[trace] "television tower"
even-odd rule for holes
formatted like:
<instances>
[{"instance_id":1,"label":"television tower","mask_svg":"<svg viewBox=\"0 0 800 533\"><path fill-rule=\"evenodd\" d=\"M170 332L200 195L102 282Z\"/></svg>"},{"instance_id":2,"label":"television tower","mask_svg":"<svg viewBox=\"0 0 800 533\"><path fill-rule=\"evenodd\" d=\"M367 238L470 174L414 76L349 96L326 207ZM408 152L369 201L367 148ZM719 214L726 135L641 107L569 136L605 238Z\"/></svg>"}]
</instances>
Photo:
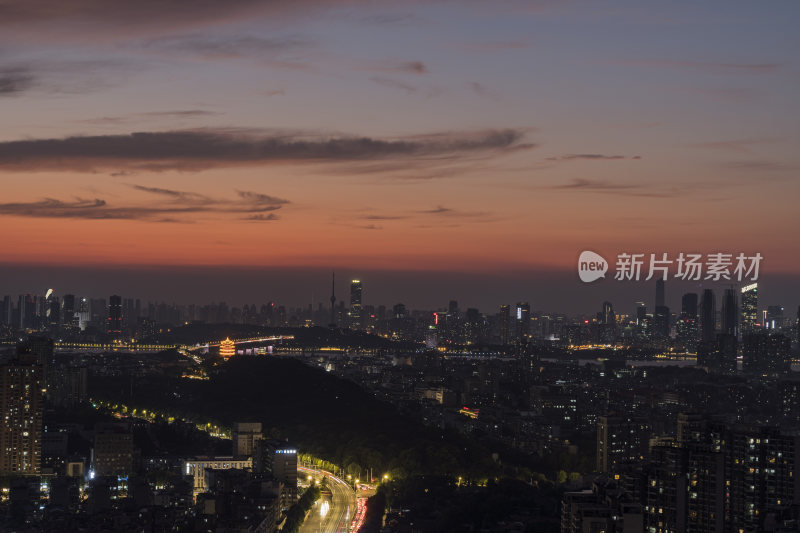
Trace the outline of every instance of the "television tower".
<instances>
[{"instance_id":1,"label":"television tower","mask_svg":"<svg viewBox=\"0 0 800 533\"><path fill-rule=\"evenodd\" d=\"M335 293L335 272L332 272L332 280L330 302L331 302L330 313L330 319L329 328L334 329L337 327L335 312L335 304L336 300Z\"/></svg>"}]
</instances>

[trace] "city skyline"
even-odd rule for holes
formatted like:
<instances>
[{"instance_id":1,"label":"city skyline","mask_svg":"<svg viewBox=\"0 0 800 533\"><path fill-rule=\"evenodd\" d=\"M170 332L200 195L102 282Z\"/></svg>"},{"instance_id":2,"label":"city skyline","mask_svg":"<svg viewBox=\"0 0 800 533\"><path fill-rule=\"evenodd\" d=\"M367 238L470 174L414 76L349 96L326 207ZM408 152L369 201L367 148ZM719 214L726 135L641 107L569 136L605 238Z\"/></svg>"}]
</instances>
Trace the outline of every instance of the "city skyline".
<instances>
[{"instance_id":1,"label":"city skyline","mask_svg":"<svg viewBox=\"0 0 800 533\"><path fill-rule=\"evenodd\" d=\"M13 272L0 264L0 295L43 294L52 287L60 297L69 293L81 296L107 297L112 294L135 295L145 301L185 304L204 304L224 301L231 305L249 305L271 301L290 306L329 305L331 292L330 271L306 270L239 269L235 270L195 268L147 271L146 275L136 276L138 270L32 267L23 272ZM621 313L632 314L637 301L645 301L652 311L655 307L656 280L617 281L610 278L592 283L582 283L574 272L537 277L460 273L418 273L352 270L336 273L336 301L350 301L350 280L358 278L365 286L364 305L404 303L409 308L434 310L446 307L448 300L458 300L463 308L474 307L488 312L518 301L529 301L536 311L573 315L591 312L605 300L610 300ZM782 305L788 309L800 303L800 283L792 277L767 276L759 281L759 306ZM667 279L666 306L678 311L684 293L701 293L709 287L720 293L731 286L741 288L751 283L746 281L688 281Z\"/></svg>"}]
</instances>

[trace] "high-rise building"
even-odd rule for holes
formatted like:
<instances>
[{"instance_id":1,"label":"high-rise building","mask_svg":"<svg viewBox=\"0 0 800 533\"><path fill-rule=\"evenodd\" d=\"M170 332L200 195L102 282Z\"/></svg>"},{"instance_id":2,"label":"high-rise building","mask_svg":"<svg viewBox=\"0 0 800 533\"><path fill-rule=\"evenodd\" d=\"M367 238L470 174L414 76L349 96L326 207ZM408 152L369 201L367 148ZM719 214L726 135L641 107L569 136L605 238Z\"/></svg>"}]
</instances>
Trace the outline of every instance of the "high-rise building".
<instances>
[{"instance_id":1,"label":"high-rise building","mask_svg":"<svg viewBox=\"0 0 800 533\"><path fill-rule=\"evenodd\" d=\"M743 362L743 372L760 375L776 375L788 372L791 366L791 339L779 333L771 333L762 330L744 335L742 348Z\"/></svg>"},{"instance_id":2,"label":"high-rise building","mask_svg":"<svg viewBox=\"0 0 800 533\"><path fill-rule=\"evenodd\" d=\"M732 287L724 290L721 315L721 332L725 334L737 336L738 337L739 330L738 321L739 315L737 297L736 292Z\"/></svg>"},{"instance_id":3,"label":"high-rise building","mask_svg":"<svg viewBox=\"0 0 800 533\"><path fill-rule=\"evenodd\" d=\"M133 464L133 439L130 426L123 423L100 423L95 425L95 435L92 456L93 469L96 476L108 476L132 473Z\"/></svg>"},{"instance_id":4,"label":"high-rise building","mask_svg":"<svg viewBox=\"0 0 800 533\"><path fill-rule=\"evenodd\" d=\"M516 342L520 344L526 342L529 337L530 321L530 305L526 302L519 302L516 306Z\"/></svg>"},{"instance_id":5,"label":"high-rise building","mask_svg":"<svg viewBox=\"0 0 800 533\"><path fill-rule=\"evenodd\" d=\"M645 466L645 528L641 531L682 532L698 532L708 533L724 531L725 483L725 469L724 454L708 446L691 442L681 442L654 446L651 451L651 462Z\"/></svg>"},{"instance_id":6,"label":"high-rise building","mask_svg":"<svg viewBox=\"0 0 800 533\"><path fill-rule=\"evenodd\" d=\"M764 526L770 510L774 510L778 507L789 505L800 497L800 476L796 475L800 453L800 436L783 434L778 428L764 427L745 427L732 430L726 439L727 456L726 461L726 478L730 484L725 487L725 512L728 523L728 531L768 531Z\"/></svg>"},{"instance_id":7,"label":"high-rise building","mask_svg":"<svg viewBox=\"0 0 800 533\"><path fill-rule=\"evenodd\" d=\"M606 301L603 303L602 314L602 323L616 326L616 316L613 309L613 306L610 302Z\"/></svg>"},{"instance_id":8,"label":"high-rise building","mask_svg":"<svg viewBox=\"0 0 800 533\"><path fill-rule=\"evenodd\" d=\"M0 475L14 476L25 475L35 476L40 474L42 437L42 423L44 396L41 378L41 367L32 355L22 355L16 359L0 366L0 411L3 415L0 419Z\"/></svg>"},{"instance_id":9,"label":"high-rise building","mask_svg":"<svg viewBox=\"0 0 800 533\"><path fill-rule=\"evenodd\" d=\"M337 328L337 320L335 308L336 299L335 292L335 273L332 273L331 289L330 304L330 315L329 328Z\"/></svg>"},{"instance_id":10,"label":"high-rise building","mask_svg":"<svg viewBox=\"0 0 800 533\"><path fill-rule=\"evenodd\" d=\"M677 333L678 341L688 350L692 350L696 347L698 339L698 295L695 293L687 293L682 296L681 314L678 319L677 328Z\"/></svg>"},{"instance_id":11,"label":"high-rise building","mask_svg":"<svg viewBox=\"0 0 800 533\"><path fill-rule=\"evenodd\" d=\"M360 280L356 279L351 281L350 292L350 312L349 310L350 325L351 329L357 330L362 329L363 324L362 321L362 284Z\"/></svg>"},{"instance_id":12,"label":"high-rise building","mask_svg":"<svg viewBox=\"0 0 800 533\"><path fill-rule=\"evenodd\" d=\"M795 322L795 341L799 343L800 343L800 306L798 306L797 314Z\"/></svg>"},{"instance_id":13,"label":"high-rise building","mask_svg":"<svg viewBox=\"0 0 800 533\"><path fill-rule=\"evenodd\" d=\"M10 295L4 295L2 302L2 307L0 307L0 324L11 326L13 324L12 305L12 301Z\"/></svg>"},{"instance_id":14,"label":"high-rise building","mask_svg":"<svg viewBox=\"0 0 800 533\"><path fill-rule=\"evenodd\" d=\"M76 302L76 297L72 294L67 294L62 297L61 314L61 323L64 330L68 332L74 328L75 324Z\"/></svg>"},{"instance_id":15,"label":"high-rise building","mask_svg":"<svg viewBox=\"0 0 800 533\"><path fill-rule=\"evenodd\" d=\"M646 418L624 415L598 416L597 427L597 471L615 474L621 473L628 466L643 460L647 454L651 432L650 422Z\"/></svg>"},{"instance_id":16,"label":"high-rise building","mask_svg":"<svg viewBox=\"0 0 800 533\"><path fill-rule=\"evenodd\" d=\"M700 324L701 326L701 341L705 343L712 343L715 341L716 329L716 310L715 295L712 289L705 289L702 296Z\"/></svg>"},{"instance_id":17,"label":"high-rise building","mask_svg":"<svg viewBox=\"0 0 800 533\"><path fill-rule=\"evenodd\" d=\"M647 308L643 302L636 302L636 324L637 334L640 336L645 337L650 334L649 329L649 322L647 314Z\"/></svg>"},{"instance_id":18,"label":"high-rise building","mask_svg":"<svg viewBox=\"0 0 800 533\"><path fill-rule=\"evenodd\" d=\"M503 345L508 345L510 342L510 305L502 305L500 308L499 320L500 336L500 343Z\"/></svg>"},{"instance_id":19,"label":"high-rise building","mask_svg":"<svg viewBox=\"0 0 800 533\"><path fill-rule=\"evenodd\" d=\"M721 333L716 336L715 342L701 342L698 346L697 361L697 365L704 368L710 373L719 374L732 375L736 373L737 367L737 358L738 342L736 336L729 334Z\"/></svg>"},{"instance_id":20,"label":"high-rise building","mask_svg":"<svg viewBox=\"0 0 800 533\"><path fill-rule=\"evenodd\" d=\"M653 318L653 336L657 338L665 339L669 337L670 329L670 312L669 307L661 305L663 306L656 306L655 312Z\"/></svg>"},{"instance_id":21,"label":"high-rise building","mask_svg":"<svg viewBox=\"0 0 800 533\"><path fill-rule=\"evenodd\" d=\"M85 330L91 318L90 311L90 304L89 300L85 297L81 297L78 302L77 323L78 328L83 332Z\"/></svg>"},{"instance_id":22,"label":"high-rise building","mask_svg":"<svg viewBox=\"0 0 800 533\"><path fill-rule=\"evenodd\" d=\"M758 320L758 312L757 308L758 302L758 284L754 283L741 288L741 333L744 334L754 331Z\"/></svg>"},{"instance_id":23,"label":"high-rise building","mask_svg":"<svg viewBox=\"0 0 800 533\"><path fill-rule=\"evenodd\" d=\"M784 312L783 306L777 305L767 306L766 318L764 326L766 329L773 330L780 330L783 328Z\"/></svg>"},{"instance_id":24,"label":"high-rise building","mask_svg":"<svg viewBox=\"0 0 800 533\"><path fill-rule=\"evenodd\" d=\"M111 336L120 336L122 333L122 298L118 295L112 295L109 299L108 315L106 332Z\"/></svg>"},{"instance_id":25,"label":"high-rise building","mask_svg":"<svg viewBox=\"0 0 800 533\"><path fill-rule=\"evenodd\" d=\"M135 327L137 319L135 312L135 302L133 298L127 298L123 300L122 309L122 320L121 322L123 331L128 337Z\"/></svg>"},{"instance_id":26,"label":"high-rise building","mask_svg":"<svg viewBox=\"0 0 800 533\"><path fill-rule=\"evenodd\" d=\"M284 487L284 494L282 494L283 506L288 508L297 501L298 494L297 479L297 450L292 448L286 448L275 449L272 469L273 477L282 483Z\"/></svg>"},{"instance_id":27,"label":"high-rise building","mask_svg":"<svg viewBox=\"0 0 800 533\"><path fill-rule=\"evenodd\" d=\"M645 531L643 521L642 508L640 504L634 501L630 493L622 488L621 484L615 480L601 478L594 481L592 488L578 492L566 492L563 497L561 508L561 533L607 532L626 533L638 533Z\"/></svg>"},{"instance_id":28,"label":"high-rise building","mask_svg":"<svg viewBox=\"0 0 800 533\"><path fill-rule=\"evenodd\" d=\"M656 280L656 288L655 305L656 307L661 306L666 306L665 297L665 281L663 277Z\"/></svg>"},{"instance_id":29,"label":"high-rise building","mask_svg":"<svg viewBox=\"0 0 800 533\"><path fill-rule=\"evenodd\" d=\"M262 424L257 422L248 422L250 423L236 422L233 427L232 436L233 454L235 458L244 457L251 457L258 445L258 442L263 439L262 428Z\"/></svg>"}]
</instances>

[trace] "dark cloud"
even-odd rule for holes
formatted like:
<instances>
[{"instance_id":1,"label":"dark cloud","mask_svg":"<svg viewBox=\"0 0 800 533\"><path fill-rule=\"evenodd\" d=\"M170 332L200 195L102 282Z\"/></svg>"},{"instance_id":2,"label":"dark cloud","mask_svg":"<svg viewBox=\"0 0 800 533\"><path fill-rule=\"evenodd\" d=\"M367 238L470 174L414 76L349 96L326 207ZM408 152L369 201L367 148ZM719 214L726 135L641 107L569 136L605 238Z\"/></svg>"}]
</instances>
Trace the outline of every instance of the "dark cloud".
<instances>
[{"instance_id":1,"label":"dark cloud","mask_svg":"<svg viewBox=\"0 0 800 533\"><path fill-rule=\"evenodd\" d=\"M604 154L597 154L585 153L583 154L568 154L561 156L547 158L547 160L552 161L588 160L641 160L641 156L608 155Z\"/></svg>"},{"instance_id":2,"label":"dark cloud","mask_svg":"<svg viewBox=\"0 0 800 533\"><path fill-rule=\"evenodd\" d=\"M0 97L7 96L14 96L26 91L34 86L35 82L35 77L28 71L24 69L0 69Z\"/></svg>"},{"instance_id":3,"label":"dark cloud","mask_svg":"<svg viewBox=\"0 0 800 533\"><path fill-rule=\"evenodd\" d=\"M134 113L122 116L106 116L87 119L83 119L75 121L80 123L98 125L120 125L135 122L140 122L144 119L162 118L169 119L196 119L223 114L223 113L204 110L168 110L164 111L157 111Z\"/></svg>"},{"instance_id":4,"label":"dark cloud","mask_svg":"<svg viewBox=\"0 0 800 533\"><path fill-rule=\"evenodd\" d=\"M308 46L308 41L292 36L268 39L259 37L247 36L222 36L186 35L184 36L170 37L151 40L145 44L145 48L158 50L160 52L174 52L196 56L208 59L224 59L250 57L263 58L267 55L272 56L296 49Z\"/></svg>"},{"instance_id":5,"label":"dark cloud","mask_svg":"<svg viewBox=\"0 0 800 533\"><path fill-rule=\"evenodd\" d=\"M238 194L243 204L251 206L251 208L259 209L269 207L278 207L290 203L288 200L249 191L237 191Z\"/></svg>"},{"instance_id":6,"label":"dark cloud","mask_svg":"<svg viewBox=\"0 0 800 533\"><path fill-rule=\"evenodd\" d=\"M87 199L77 198L71 201L65 201L49 198L31 202L17 202L0 204L0 215L19 216L39 218L72 218L94 220L141 220L153 222L191 222L202 214L230 215L235 214L250 214L246 219L253 220L277 220L278 216L273 213L289 203L288 200L250 191L237 191L237 199L214 198L197 193L163 188L137 185L129 185L135 190L157 196L162 199L161 202L113 206L101 199ZM192 214L191 220L184 216Z\"/></svg>"},{"instance_id":7,"label":"dark cloud","mask_svg":"<svg viewBox=\"0 0 800 533\"><path fill-rule=\"evenodd\" d=\"M492 213L475 211L464 211L446 207L442 205L438 205L437 207L430 209L417 211L419 213L425 215L433 215L438 217L457 218L477 218L486 220L490 217Z\"/></svg>"},{"instance_id":8,"label":"dark cloud","mask_svg":"<svg viewBox=\"0 0 800 533\"><path fill-rule=\"evenodd\" d=\"M422 19L416 15L412 14L376 14L374 15L365 16L360 19L361 21L369 24L384 25L403 25L421 22Z\"/></svg>"},{"instance_id":9,"label":"dark cloud","mask_svg":"<svg viewBox=\"0 0 800 533\"><path fill-rule=\"evenodd\" d=\"M646 186L641 185L616 183L603 180L594 180L577 178L572 180L568 183L549 186L544 188L555 190L580 191L598 193L614 194L626 196L662 198L668 198L679 196L683 191L676 187L666 190L656 190Z\"/></svg>"},{"instance_id":10,"label":"dark cloud","mask_svg":"<svg viewBox=\"0 0 800 533\"><path fill-rule=\"evenodd\" d=\"M521 40L512 40L508 41L483 41L456 43L453 46L462 50L474 53L486 53L516 49L523 49L529 46L528 42Z\"/></svg>"},{"instance_id":11,"label":"dark cloud","mask_svg":"<svg viewBox=\"0 0 800 533\"><path fill-rule=\"evenodd\" d=\"M422 61L402 61L400 62L390 62L371 66L366 70L371 70L381 72L385 72L403 74L415 74L417 75L429 73L427 66Z\"/></svg>"},{"instance_id":12,"label":"dark cloud","mask_svg":"<svg viewBox=\"0 0 800 533\"><path fill-rule=\"evenodd\" d=\"M257 214L244 217L240 220L253 221L273 221L281 219L276 214L272 213L268 214Z\"/></svg>"},{"instance_id":13,"label":"dark cloud","mask_svg":"<svg viewBox=\"0 0 800 533\"><path fill-rule=\"evenodd\" d=\"M494 154L520 149L523 132L511 129L427 135L390 139L316 135L236 129L199 129L164 132L144 132L125 135L76 136L58 139L23 140L0 142L0 170L28 171L51 170L95 171L103 169L164 171L169 170L195 171L212 168L294 162L348 162L387 159L452 157L472 153Z\"/></svg>"},{"instance_id":14,"label":"dark cloud","mask_svg":"<svg viewBox=\"0 0 800 533\"><path fill-rule=\"evenodd\" d=\"M222 113L203 110L192 109L192 110L155 111L149 112L138 113L139 116L175 118L193 118L210 116L223 114Z\"/></svg>"},{"instance_id":15,"label":"dark cloud","mask_svg":"<svg viewBox=\"0 0 800 533\"><path fill-rule=\"evenodd\" d=\"M408 216L398 215L366 215L360 218L366 220L377 221L381 221L400 220L409 218Z\"/></svg>"},{"instance_id":16,"label":"dark cloud","mask_svg":"<svg viewBox=\"0 0 800 533\"><path fill-rule=\"evenodd\" d=\"M176 203L209 211L253 212L258 213L272 211L279 209L283 206L289 204L289 200L251 191L236 191L238 198L234 200L229 200L214 198L197 193L157 187L149 187L134 184L130 186L136 190L164 197Z\"/></svg>"},{"instance_id":17,"label":"dark cloud","mask_svg":"<svg viewBox=\"0 0 800 533\"><path fill-rule=\"evenodd\" d=\"M30 202L8 203L0 204L0 215L8 215L41 218L75 218L95 220L122 219L146 219L153 220L169 214L193 212L197 209L169 207L164 208L154 207L110 207L105 200L97 199L77 199L73 201L64 201L47 198L40 201Z\"/></svg>"},{"instance_id":18,"label":"dark cloud","mask_svg":"<svg viewBox=\"0 0 800 533\"><path fill-rule=\"evenodd\" d=\"M260 17L270 21L281 17L302 15L317 9L321 9L349 2L348 0L298 0L291 2L276 0L194 0L190 3L180 0L138 0L134 2L109 2L105 0L75 0L65 1L39 0L0 0L0 26L5 33L29 39L83 41L98 39L138 38L198 30L211 26Z\"/></svg>"}]
</instances>

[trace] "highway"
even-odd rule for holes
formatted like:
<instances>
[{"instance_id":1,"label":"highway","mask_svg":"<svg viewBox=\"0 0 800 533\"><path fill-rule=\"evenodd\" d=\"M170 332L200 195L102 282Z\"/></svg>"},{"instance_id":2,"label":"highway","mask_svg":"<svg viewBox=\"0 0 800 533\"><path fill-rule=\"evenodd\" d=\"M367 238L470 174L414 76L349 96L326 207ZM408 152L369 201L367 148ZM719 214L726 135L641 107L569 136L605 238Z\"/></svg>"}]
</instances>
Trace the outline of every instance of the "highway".
<instances>
[{"instance_id":1,"label":"highway","mask_svg":"<svg viewBox=\"0 0 800 533\"><path fill-rule=\"evenodd\" d=\"M325 497L320 498L311 510L307 518L300 529L300 533L349 533L356 507L355 493L346 482L327 472L303 467L298 467L300 477L310 475L316 479L321 479L323 475L327 480L327 485L333 494L330 500Z\"/></svg>"}]
</instances>

